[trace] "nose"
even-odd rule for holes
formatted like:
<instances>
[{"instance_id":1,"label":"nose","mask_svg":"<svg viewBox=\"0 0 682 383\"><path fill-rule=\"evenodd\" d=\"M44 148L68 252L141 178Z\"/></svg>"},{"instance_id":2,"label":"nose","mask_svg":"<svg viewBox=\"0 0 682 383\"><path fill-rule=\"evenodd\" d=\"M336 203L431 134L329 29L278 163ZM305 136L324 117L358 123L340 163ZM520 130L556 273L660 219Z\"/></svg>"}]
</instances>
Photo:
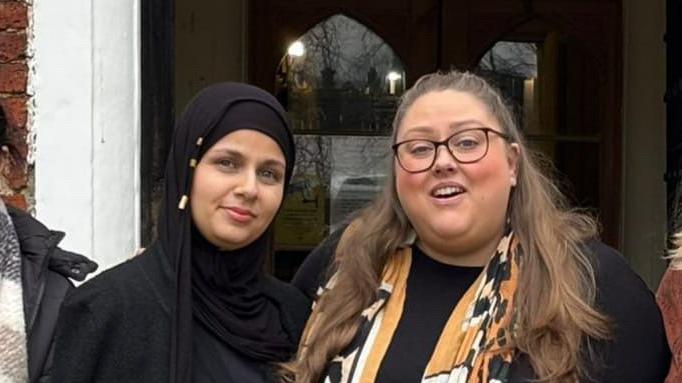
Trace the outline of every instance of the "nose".
<instances>
[{"instance_id":1,"label":"nose","mask_svg":"<svg viewBox=\"0 0 682 383\"><path fill-rule=\"evenodd\" d=\"M436 148L435 158L434 162L433 169L436 173L449 172L455 171L458 165L459 165L449 150L445 145L443 145Z\"/></svg>"},{"instance_id":2,"label":"nose","mask_svg":"<svg viewBox=\"0 0 682 383\"><path fill-rule=\"evenodd\" d=\"M234 190L235 194L242 197L246 199L254 199L258 193L258 189L257 176L255 171L251 171L247 172L244 172L242 176L239 180L237 185Z\"/></svg>"}]
</instances>

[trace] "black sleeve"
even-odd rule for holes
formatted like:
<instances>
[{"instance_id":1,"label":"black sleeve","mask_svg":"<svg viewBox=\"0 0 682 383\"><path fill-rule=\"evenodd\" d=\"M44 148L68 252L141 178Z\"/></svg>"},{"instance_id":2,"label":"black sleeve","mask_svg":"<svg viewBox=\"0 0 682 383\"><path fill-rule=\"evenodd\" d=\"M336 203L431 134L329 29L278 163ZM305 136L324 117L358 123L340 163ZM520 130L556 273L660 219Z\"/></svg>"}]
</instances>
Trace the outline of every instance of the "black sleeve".
<instances>
[{"instance_id":1,"label":"black sleeve","mask_svg":"<svg viewBox=\"0 0 682 383\"><path fill-rule=\"evenodd\" d=\"M611 340L597 347L602 358L603 368L596 366L598 382L617 383L663 382L668 371L671 355L666 339L662 317L653 294L642 280L628 265L623 257L616 251L601 243L594 242L589 245L596 262L597 302L598 308L611 319L614 326Z\"/></svg>"},{"instance_id":2,"label":"black sleeve","mask_svg":"<svg viewBox=\"0 0 682 383\"><path fill-rule=\"evenodd\" d=\"M69 292L73 291L73 286L67 278L53 271L47 270L45 278L45 286L38 313L32 325L28 339L29 371L29 377L31 382L46 382L50 379L54 355L54 348L55 330L57 325L58 317L62 303Z\"/></svg>"},{"instance_id":3,"label":"black sleeve","mask_svg":"<svg viewBox=\"0 0 682 383\"><path fill-rule=\"evenodd\" d=\"M112 323L112 320L103 322L100 318L101 310L93 308L90 302L92 301L88 294L82 294L82 289L75 289L67 298L62 306L57 326L51 381L56 382L84 383L97 381L101 378L98 374L98 366L107 353L106 347L110 340L106 338L115 332L105 323Z\"/></svg>"},{"instance_id":4,"label":"black sleeve","mask_svg":"<svg viewBox=\"0 0 682 383\"><path fill-rule=\"evenodd\" d=\"M323 286L329 276L328 271L333 259L337 246L345 227L342 227L331 234L313 250L306 258L292 279L292 284L305 294L311 300L315 300L318 287Z\"/></svg>"}]
</instances>

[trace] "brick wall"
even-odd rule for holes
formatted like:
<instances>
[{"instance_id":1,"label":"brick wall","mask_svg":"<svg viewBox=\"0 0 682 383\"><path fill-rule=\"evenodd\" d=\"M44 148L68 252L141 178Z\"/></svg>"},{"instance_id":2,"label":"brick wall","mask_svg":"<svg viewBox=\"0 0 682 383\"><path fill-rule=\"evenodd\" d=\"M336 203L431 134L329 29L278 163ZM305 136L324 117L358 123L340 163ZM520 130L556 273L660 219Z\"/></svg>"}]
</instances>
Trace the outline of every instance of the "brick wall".
<instances>
[{"instance_id":1,"label":"brick wall","mask_svg":"<svg viewBox=\"0 0 682 383\"><path fill-rule=\"evenodd\" d=\"M26 162L28 150L27 141L27 103L29 98L27 91L28 66L27 61L27 33L29 26L29 15L30 1L12 0L0 0L0 105L4 109L8 124L7 135L12 147L16 150L8 151L0 151L0 194L5 202L25 209L27 205L28 170Z\"/></svg>"}]
</instances>

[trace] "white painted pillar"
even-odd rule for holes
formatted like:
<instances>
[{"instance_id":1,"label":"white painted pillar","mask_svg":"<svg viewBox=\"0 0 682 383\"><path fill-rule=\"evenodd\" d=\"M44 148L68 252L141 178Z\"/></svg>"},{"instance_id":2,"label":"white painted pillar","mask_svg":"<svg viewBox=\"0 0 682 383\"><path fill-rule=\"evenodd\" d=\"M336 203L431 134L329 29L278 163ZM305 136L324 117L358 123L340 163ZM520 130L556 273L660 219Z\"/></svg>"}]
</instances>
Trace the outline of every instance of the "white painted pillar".
<instances>
[{"instance_id":1,"label":"white painted pillar","mask_svg":"<svg viewBox=\"0 0 682 383\"><path fill-rule=\"evenodd\" d=\"M88 256L100 264L100 271L127 258L139 244L140 95L139 0L70 0L66 1L34 0L33 23L31 90L34 96L32 129L35 139L35 205L37 217L50 228L67 232L62 246Z\"/></svg>"}]
</instances>

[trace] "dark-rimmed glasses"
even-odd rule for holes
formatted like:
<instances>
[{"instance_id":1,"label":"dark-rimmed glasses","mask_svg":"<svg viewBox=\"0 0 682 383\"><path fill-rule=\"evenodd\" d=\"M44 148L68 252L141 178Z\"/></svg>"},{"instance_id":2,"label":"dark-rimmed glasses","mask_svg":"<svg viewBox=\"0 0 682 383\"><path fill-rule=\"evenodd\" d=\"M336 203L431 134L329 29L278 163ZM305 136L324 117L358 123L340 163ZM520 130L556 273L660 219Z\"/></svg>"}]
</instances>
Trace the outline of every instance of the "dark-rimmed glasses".
<instances>
[{"instance_id":1,"label":"dark-rimmed glasses","mask_svg":"<svg viewBox=\"0 0 682 383\"><path fill-rule=\"evenodd\" d=\"M483 127L460 130L442 141L436 141L425 139L412 139L399 142L393 145L392 148L400 166L406 171L410 173L416 173L423 172L431 168L435 162L439 146L445 146L456 161L461 164L468 164L477 162L486 156L489 148L489 133L492 133L510 142L511 138L507 135L491 128Z\"/></svg>"}]
</instances>

